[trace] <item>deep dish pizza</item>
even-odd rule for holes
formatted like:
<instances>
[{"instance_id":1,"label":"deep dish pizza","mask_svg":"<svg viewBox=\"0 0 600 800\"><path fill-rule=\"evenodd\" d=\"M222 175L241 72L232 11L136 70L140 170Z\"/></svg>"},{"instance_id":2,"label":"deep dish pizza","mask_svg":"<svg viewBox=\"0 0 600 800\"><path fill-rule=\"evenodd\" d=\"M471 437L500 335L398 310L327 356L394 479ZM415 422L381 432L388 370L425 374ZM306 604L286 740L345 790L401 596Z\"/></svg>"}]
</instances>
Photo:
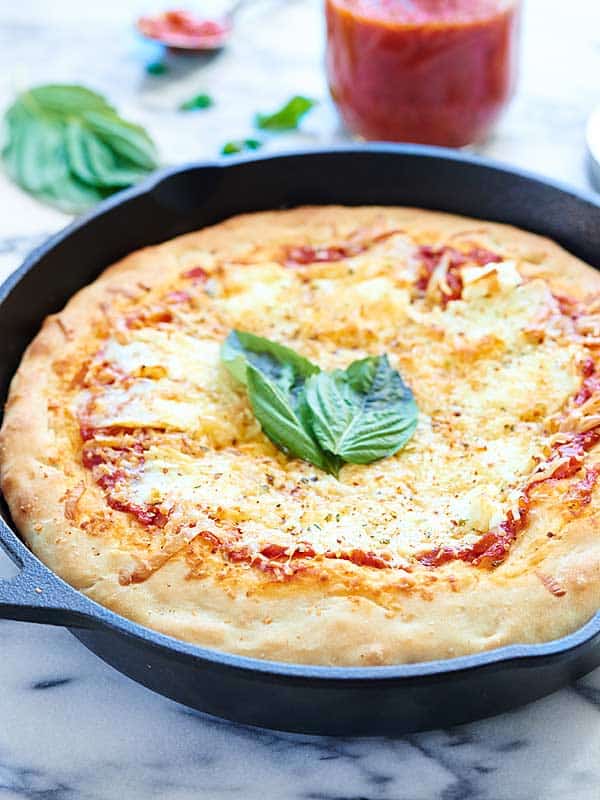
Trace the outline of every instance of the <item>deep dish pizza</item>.
<instances>
[{"instance_id":1,"label":"deep dish pizza","mask_svg":"<svg viewBox=\"0 0 600 800\"><path fill-rule=\"evenodd\" d=\"M549 241L509 227L414 209L317 207L242 216L128 256L75 296L61 313L48 318L24 357L12 385L1 434L1 486L23 539L46 564L81 591L126 617L175 637L217 649L263 658L314 664L377 665L451 657L515 643L545 641L575 630L600 608L600 528L596 506L600 482L600 276Z\"/></svg>"}]
</instances>

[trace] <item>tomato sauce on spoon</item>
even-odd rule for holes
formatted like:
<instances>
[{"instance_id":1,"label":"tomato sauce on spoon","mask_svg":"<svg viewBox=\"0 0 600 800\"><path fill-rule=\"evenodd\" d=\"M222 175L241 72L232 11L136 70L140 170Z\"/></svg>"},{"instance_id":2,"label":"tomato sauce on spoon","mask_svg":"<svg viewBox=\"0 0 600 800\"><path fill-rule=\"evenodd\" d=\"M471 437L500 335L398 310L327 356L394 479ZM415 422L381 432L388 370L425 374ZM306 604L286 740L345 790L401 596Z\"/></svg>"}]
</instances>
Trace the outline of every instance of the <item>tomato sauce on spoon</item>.
<instances>
[{"instance_id":1,"label":"tomato sauce on spoon","mask_svg":"<svg viewBox=\"0 0 600 800\"><path fill-rule=\"evenodd\" d=\"M232 32L232 22L231 15L227 15L219 19L206 19L184 10L173 10L164 12L155 16L142 16L137 21L137 28L145 36L172 48L192 50L212 50L222 48Z\"/></svg>"}]
</instances>

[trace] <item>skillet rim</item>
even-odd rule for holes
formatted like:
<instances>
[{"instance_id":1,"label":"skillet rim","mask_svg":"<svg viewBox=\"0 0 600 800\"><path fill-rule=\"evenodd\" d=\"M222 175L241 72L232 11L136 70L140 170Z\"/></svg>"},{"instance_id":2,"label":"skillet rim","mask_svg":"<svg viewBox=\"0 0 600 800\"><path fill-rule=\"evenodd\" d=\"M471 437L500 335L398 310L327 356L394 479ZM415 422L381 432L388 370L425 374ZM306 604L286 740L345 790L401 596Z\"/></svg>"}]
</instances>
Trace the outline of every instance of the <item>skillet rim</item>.
<instances>
[{"instance_id":1,"label":"skillet rim","mask_svg":"<svg viewBox=\"0 0 600 800\"><path fill-rule=\"evenodd\" d=\"M95 602L61 579L31 552L10 525L0 518L0 545L21 570L21 574L47 586L47 594L58 599L50 606L40 604L34 608L40 622L48 622L43 613L49 608L64 613L67 618L66 627L73 624L68 618L70 614L89 620L88 627L115 633L187 660L196 660L246 673L266 676L324 682L362 683L406 681L449 676L453 674L516 664L533 667L546 660L564 658L600 635L600 610L583 625L567 636L541 643L509 645L479 653L442 660L372 667L335 667L274 661L242 656L187 643L136 623ZM173 177L190 171L224 169L252 162L271 162L279 159L321 157L337 154L394 154L416 158L435 158L492 170L537 184L539 188L557 191L597 208L600 219L600 199L591 191L579 189L522 168L514 168L497 160L438 147L407 144L371 143L364 145L349 144L248 156L244 155L192 162L159 170L135 186L117 193L68 224L27 255L23 263L0 284L0 313L11 292L47 253L100 216L153 191ZM9 598L11 584L18 584L18 577L0 581L7 584ZM21 599L17 594L13 599L18 606ZM3 604L0 599L0 619Z\"/></svg>"}]
</instances>

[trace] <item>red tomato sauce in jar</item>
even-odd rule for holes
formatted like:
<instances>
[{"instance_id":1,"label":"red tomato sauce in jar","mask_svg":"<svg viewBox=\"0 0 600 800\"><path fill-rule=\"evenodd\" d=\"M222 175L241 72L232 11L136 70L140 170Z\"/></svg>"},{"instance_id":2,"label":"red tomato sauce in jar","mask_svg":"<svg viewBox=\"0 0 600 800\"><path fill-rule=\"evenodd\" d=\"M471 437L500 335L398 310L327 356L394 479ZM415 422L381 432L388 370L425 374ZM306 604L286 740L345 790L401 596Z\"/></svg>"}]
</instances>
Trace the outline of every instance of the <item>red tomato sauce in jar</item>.
<instances>
[{"instance_id":1,"label":"red tomato sauce in jar","mask_svg":"<svg viewBox=\"0 0 600 800\"><path fill-rule=\"evenodd\" d=\"M520 0L325 0L327 24L327 67L330 90L346 124L351 131L367 139L424 143L458 147L480 140L486 136L513 93L516 75Z\"/></svg>"}]
</instances>

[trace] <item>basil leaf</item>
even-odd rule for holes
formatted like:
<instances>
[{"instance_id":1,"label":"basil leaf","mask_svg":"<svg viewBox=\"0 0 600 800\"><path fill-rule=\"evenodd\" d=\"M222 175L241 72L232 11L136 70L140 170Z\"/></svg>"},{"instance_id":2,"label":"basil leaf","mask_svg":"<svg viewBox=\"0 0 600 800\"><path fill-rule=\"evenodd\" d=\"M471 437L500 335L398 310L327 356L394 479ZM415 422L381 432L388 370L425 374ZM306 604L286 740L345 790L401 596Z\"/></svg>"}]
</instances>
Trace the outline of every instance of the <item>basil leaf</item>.
<instances>
[{"instance_id":1,"label":"basil leaf","mask_svg":"<svg viewBox=\"0 0 600 800\"><path fill-rule=\"evenodd\" d=\"M306 460L324 470L337 475L342 461L321 450L307 422L310 414L304 395L304 386L307 378L319 372L319 367L294 351L276 342L243 331L233 330L220 348L222 361L232 376L246 387L253 411L265 434L278 446L291 455Z\"/></svg>"},{"instance_id":2,"label":"basil leaf","mask_svg":"<svg viewBox=\"0 0 600 800\"><path fill-rule=\"evenodd\" d=\"M22 106L11 109L8 113L6 119L12 140L3 151L4 162L9 176L25 189L46 202L68 211L85 208L103 199L106 193L99 189L84 184L71 172L62 127L50 118L39 121L32 120L29 110Z\"/></svg>"},{"instance_id":3,"label":"basil leaf","mask_svg":"<svg viewBox=\"0 0 600 800\"><path fill-rule=\"evenodd\" d=\"M114 110L102 95L85 87L71 84L47 84L30 89L21 95L17 102L21 102L33 111L38 112L42 109L49 114L53 114L59 117L65 115L76 115L84 111L102 111L107 109Z\"/></svg>"},{"instance_id":4,"label":"basil leaf","mask_svg":"<svg viewBox=\"0 0 600 800\"><path fill-rule=\"evenodd\" d=\"M266 378L272 381L287 393L298 389L309 376L319 372L319 367L289 348L265 338L246 332L234 330L228 336L221 348L221 359L231 374L240 382L247 386L246 369L250 364Z\"/></svg>"},{"instance_id":5,"label":"basil leaf","mask_svg":"<svg viewBox=\"0 0 600 800\"><path fill-rule=\"evenodd\" d=\"M206 109L214 105L214 102L211 96L205 93L201 93L182 103L179 107L179 110L186 111Z\"/></svg>"},{"instance_id":6,"label":"basil leaf","mask_svg":"<svg viewBox=\"0 0 600 800\"><path fill-rule=\"evenodd\" d=\"M58 180L68 173L68 162L60 127L51 120L45 120L38 126L31 129L30 135L26 135L30 121L29 111L25 108L14 108L7 116L7 123L16 134L13 146L5 152L5 164L11 177L19 176L21 185L30 192L39 193L46 192Z\"/></svg>"},{"instance_id":7,"label":"basil leaf","mask_svg":"<svg viewBox=\"0 0 600 800\"><path fill-rule=\"evenodd\" d=\"M126 187L140 180L146 174L138 167L127 166L104 141L96 136L77 120L67 122L66 133L66 145L70 169L78 179L92 186L101 187Z\"/></svg>"},{"instance_id":8,"label":"basil leaf","mask_svg":"<svg viewBox=\"0 0 600 800\"><path fill-rule=\"evenodd\" d=\"M293 97L279 110L271 114L264 114L258 113L255 118L255 123L258 128L266 130L277 131L296 130L303 116L314 107L317 101L303 96L298 95Z\"/></svg>"},{"instance_id":9,"label":"basil leaf","mask_svg":"<svg viewBox=\"0 0 600 800\"><path fill-rule=\"evenodd\" d=\"M69 212L77 212L85 209L122 187L135 183L158 166L153 142L143 128L123 120L101 95L82 86L53 84L30 89L19 96L4 115L8 136L2 155L8 173L15 182L42 200Z\"/></svg>"},{"instance_id":10,"label":"basil leaf","mask_svg":"<svg viewBox=\"0 0 600 800\"><path fill-rule=\"evenodd\" d=\"M242 140L233 140L224 144L221 150L221 155L230 155L240 153L246 150L257 150L262 146L262 142L256 139L246 139Z\"/></svg>"},{"instance_id":11,"label":"basil leaf","mask_svg":"<svg viewBox=\"0 0 600 800\"><path fill-rule=\"evenodd\" d=\"M168 65L163 61L155 61L147 64L145 70L146 68L146 73L153 76L157 76L165 74L169 71Z\"/></svg>"},{"instance_id":12,"label":"basil leaf","mask_svg":"<svg viewBox=\"0 0 600 800\"><path fill-rule=\"evenodd\" d=\"M115 154L135 166L139 167L148 172L152 171L158 167L156 148L151 138L142 127L125 120L109 108L101 113L94 111L85 111L82 115L85 123L98 137L102 139L114 150Z\"/></svg>"},{"instance_id":13,"label":"basil leaf","mask_svg":"<svg viewBox=\"0 0 600 800\"><path fill-rule=\"evenodd\" d=\"M275 444L289 454L313 464L321 469L338 476L340 462L322 451L303 422L300 407L302 402L301 397L296 396L296 403L292 394L286 395L283 389L250 363L246 368L246 379L249 399L252 409L266 436Z\"/></svg>"},{"instance_id":14,"label":"basil leaf","mask_svg":"<svg viewBox=\"0 0 600 800\"><path fill-rule=\"evenodd\" d=\"M310 422L313 433L322 448L350 463L366 464L394 454L404 446L412 436L417 424L418 410L411 391L404 383L399 373L390 366L387 356L369 358L352 363L346 371L338 370L331 373L319 373L308 380L305 388L306 400L311 413Z\"/></svg>"}]
</instances>

